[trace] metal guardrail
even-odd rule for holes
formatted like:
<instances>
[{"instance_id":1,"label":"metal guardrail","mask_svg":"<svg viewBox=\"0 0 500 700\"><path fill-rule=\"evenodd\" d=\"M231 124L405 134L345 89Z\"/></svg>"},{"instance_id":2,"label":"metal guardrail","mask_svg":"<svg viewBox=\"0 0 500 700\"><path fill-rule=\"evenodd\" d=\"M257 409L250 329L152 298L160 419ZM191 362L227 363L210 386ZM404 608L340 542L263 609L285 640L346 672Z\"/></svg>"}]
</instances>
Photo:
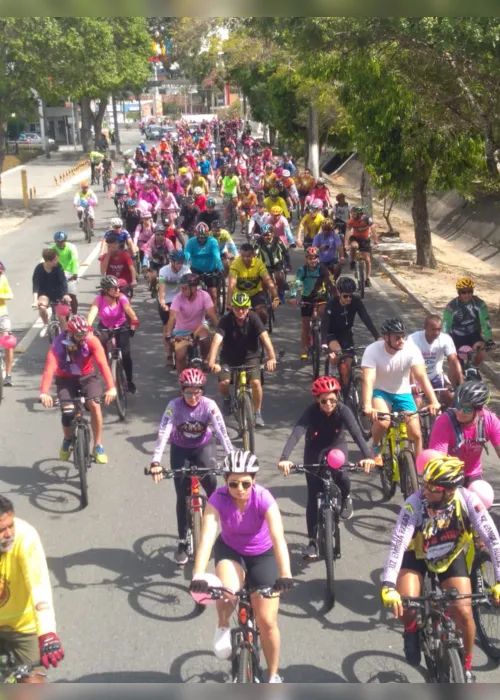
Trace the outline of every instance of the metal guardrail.
<instances>
[{"instance_id":1,"label":"metal guardrail","mask_svg":"<svg viewBox=\"0 0 500 700\"><path fill-rule=\"evenodd\" d=\"M59 176L55 176L54 179L56 185L59 186L76 175L83 170L89 167L89 159L83 159L74 166L62 172Z\"/></svg>"}]
</instances>

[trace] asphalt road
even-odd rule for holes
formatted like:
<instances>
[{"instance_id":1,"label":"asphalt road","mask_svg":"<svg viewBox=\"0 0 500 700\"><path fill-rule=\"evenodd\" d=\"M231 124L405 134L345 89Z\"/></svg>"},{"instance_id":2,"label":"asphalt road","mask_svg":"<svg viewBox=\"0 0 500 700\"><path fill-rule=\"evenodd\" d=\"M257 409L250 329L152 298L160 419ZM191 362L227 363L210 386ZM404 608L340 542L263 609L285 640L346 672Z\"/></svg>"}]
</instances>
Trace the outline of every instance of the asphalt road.
<instances>
[{"instance_id":1,"label":"asphalt road","mask_svg":"<svg viewBox=\"0 0 500 700\"><path fill-rule=\"evenodd\" d=\"M160 417L169 399L177 394L175 375L164 369L160 327L155 305L142 286L133 302L142 324L132 343L138 393L130 399L128 421L120 424L113 409L106 411L104 444L110 460L107 466L94 465L90 474L90 506L80 511L78 481L72 465L58 461L61 432L58 410L45 410L37 403L40 378L48 346L46 339L37 338L15 365L13 389L8 389L1 408L0 453L0 489L15 502L17 514L36 527L44 543L53 584L58 630L67 655L62 666L50 674L53 681L88 682L226 682L229 663L217 661L210 651L216 618L213 608L198 616L187 590L191 568L177 569L172 557L176 543L174 486L168 481L155 486L142 470L149 463ZM379 581L391 533L402 499L400 493L389 503L384 502L377 475L353 477L354 517L342 527L342 558L337 565L337 604L331 612L323 612L324 563L305 564L300 555L305 539L305 483L300 475L284 479L275 467L283 444L303 408L310 402L311 369L299 363L299 311L281 307L273 342L288 353L280 370L266 382L263 413L267 426L258 432L257 450L262 466L259 480L273 491L281 507L298 588L283 599L280 614L282 641L281 674L288 683L385 682L424 682L423 672L410 668L403 659L401 629L386 613L379 603ZM37 317L31 309L31 273L42 249L57 229L67 230L84 260L93 247L83 243L72 205L72 191L49 202L43 214L31 219L16 231L2 237L0 258L5 263L16 298L8 305L14 326L23 335ZM377 326L387 315L403 314L412 329L422 328L423 314L403 298L389 281L378 277L366 300ZM80 282L79 297L84 311L92 301L99 278L96 261ZM500 673L478 648L474 659L479 681L500 682ZM99 230L112 214L112 204L102 198L96 213ZM493 470L498 460L486 457L487 471L494 486L500 486ZM356 326L355 337L359 345L370 341L364 327ZM125 147L132 147L136 135L124 131ZM208 381L208 396L217 396L215 378ZM294 269L300 260L300 253L293 253ZM229 421L230 435L235 436L233 421ZM355 447L350 457L359 457Z\"/></svg>"}]
</instances>

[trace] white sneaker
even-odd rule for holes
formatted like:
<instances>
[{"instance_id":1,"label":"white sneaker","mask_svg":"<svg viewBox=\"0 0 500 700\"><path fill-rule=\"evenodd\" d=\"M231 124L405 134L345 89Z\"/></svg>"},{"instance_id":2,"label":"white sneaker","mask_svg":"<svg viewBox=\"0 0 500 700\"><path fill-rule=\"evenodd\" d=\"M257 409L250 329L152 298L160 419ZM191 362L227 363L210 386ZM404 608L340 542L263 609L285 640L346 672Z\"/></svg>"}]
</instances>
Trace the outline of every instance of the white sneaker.
<instances>
[{"instance_id":1,"label":"white sneaker","mask_svg":"<svg viewBox=\"0 0 500 700\"><path fill-rule=\"evenodd\" d=\"M214 653L218 659L228 659L231 655L232 651L231 640L231 635L230 628L222 628L216 627L213 646Z\"/></svg>"},{"instance_id":2,"label":"white sneaker","mask_svg":"<svg viewBox=\"0 0 500 700\"><path fill-rule=\"evenodd\" d=\"M274 675L270 677L268 682L271 683L283 683L283 679L277 674Z\"/></svg>"}]
</instances>

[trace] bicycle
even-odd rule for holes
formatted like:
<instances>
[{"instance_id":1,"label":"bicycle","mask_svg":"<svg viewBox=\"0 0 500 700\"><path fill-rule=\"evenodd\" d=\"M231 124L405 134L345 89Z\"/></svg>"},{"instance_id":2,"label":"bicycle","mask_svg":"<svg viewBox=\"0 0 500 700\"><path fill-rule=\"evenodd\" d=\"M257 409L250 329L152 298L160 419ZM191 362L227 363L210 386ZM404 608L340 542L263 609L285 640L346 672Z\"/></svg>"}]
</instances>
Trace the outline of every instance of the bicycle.
<instances>
[{"instance_id":1,"label":"bicycle","mask_svg":"<svg viewBox=\"0 0 500 700\"><path fill-rule=\"evenodd\" d=\"M327 466L324 458L317 464L295 464L290 468L290 472L299 474L308 473L312 474L323 482L323 489L318 498L318 523L315 540L318 557L325 560L326 574L325 605L328 611L335 606L335 575L334 571L335 561L341 558L340 527L340 516L342 505L342 499L340 490L333 478L333 470ZM364 470L357 463L346 463L341 469L350 472Z\"/></svg>"},{"instance_id":2,"label":"bicycle","mask_svg":"<svg viewBox=\"0 0 500 700\"><path fill-rule=\"evenodd\" d=\"M365 261L363 257L363 253L356 249L353 272L354 272L354 276L358 284L358 290L362 299L364 298L365 294L366 276L366 272Z\"/></svg>"},{"instance_id":3,"label":"bicycle","mask_svg":"<svg viewBox=\"0 0 500 700\"><path fill-rule=\"evenodd\" d=\"M394 495L398 484L405 499L418 490L418 477L414 455L407 429L407 420L413 416L426 411L425 408L421 411L407 412L377 412L380 418L389 417L391 422L382 442L381 449L383 464L380 468L380 475L383 494L386 499L390 500Z\"/></svg>"},{"instance_id":4,"label":"bicycle","mask_svg":"<svg viewBox=\"0 0 500 700\"><path fill-rule=\"evenodd\" d=\"M82 227L84 234L86 242L90 243L92 239L93 232L90 221L89 209L88 205L86 206L82 204L84 208L82 220Z\"/></svg>"},{"instance_id":5,"label":"bicycle","mask_svg":"<svg viewBox=\"0 0 500 700\"><path fill-rule=\"evenodd\" d=\"M16 659L13 653L8 653L4 654L0 654L0 684L8 684L19 683L21 679L28 678L33 670L40 667L40 662L36 663L24 663L20 664ZM39 671L36 675L46 676L45 672Z\"/></svg>"},{"instance_id":6,"label":"bicycle","mask_svg":"<svg viewBox=\"0 0 500 700\"><path fill-rule=\"evenodd\" d=\"M347 386L342 387L343 400L351 409L357 421L365 441L371 436L371 422L369 417L363 412L362 393L362 372L359 357L364 351L366 347L353 347L355 346L335 351L336 356L340 357L339 367L344 358L352 358L352 363ZM325 361L325 376L329 376L330 372L330 362L328 354ZM325 353L331 353L331 350L324 346Z\"/></svg>"},{"instance_id":7,"label":"bicycle","mask_svg":"<svg viewBox=\"0 0 500 700\"><path fill-rule=\"evenodd\" d=\"M484 596L484 600L480 600L473 608L473 614L480 645L489 658L495 661L500 660L500 607L491 602L491 588L496 582L495 570L493 566L489 552L476 548L476 553L470 576L473 593Z\"/></svg>"},{"instance_id":8,"label":"bicycle","mask_svg":"<svg viewBox=\"0 0 500 700\"><path fill-rule=\"evenodd\" d=\"M50 306L49 321L47 328L47 337L50 345L55 339L61 332L61 328L59 319L56 312L56 308L62 303L59 300L54 302L50 302Z\"/></svg>"},{"instance_id":9,"label":"bicycle","mask_svg":"<svg viewBox=\"0 0 500 700\"><path fill-rule=\"evenodd\" d=\"M198 335L191 334L187 336L178 336L178 340L187 341L189 342L186 359L187 367L200 369L203 364L203 359L201 354L200 339Z\"/></svg>"},{"instance_id":10,"label":"bicycle","mask_svg":"<svg viewBox=\"0 0 500 700\"><path fill-rule=\"evenodd\" d=\"M103 189L105 193L109 191L111 186L111 177L109 171L108 172L107 170L103 172L102 179Z\"/></svg>"},{"instance_id":11,"label":"bicycle","mask_svg":"<svg viewBox=\"0 0 500 700\"><path fill-rule=\"evenodd\" d=\"M436 416L431 416L429 412L424 412L420 414L420 422L422 438L422 443L423 449L428 449L430 438L436 418ZM439 388L434 388L434 393L437 395L441 393L453 391L455 390L451 387ZM448 407L441 403L441 409L444 410Z\"/></svg>"},{"instance_id":12,"label":"bicycle","mask_svg":"<svg viewBox=\"0 0 500 700\"><path fill-rule=\"evenodd\" d=\"M219 475L223 473L218 466L209 469L197 466L195 461L190 460L186 460L184 466L178 470L162 469L162 474L164 479L171 479L178 475L188 476L190 480L190 492L187 498L187 518L186 522L187 530L187 551L189 559L194 562L199 546L201 538L202 520L207 498L201 491L200 476L204 476L208 474ZM144 471L145 476L151 476L151 467L146 467Z\"/></svg>"},{"instance_id":13,"label":"bicycle","mask_svg":"<svg viewBox=\"0 0 500 700\"><path fill-rule=\"evenodd\" d=\"M231 410L235 415L243 444L243 449L255 453L255 421L251 387L247 379L247 371L256 366L244 365L231 367L222 367L222 372L231 372L231 382L234 387L234 395L231 404ZM261 364L259 369L263 370L265 365Z\"/></svg>"},{"instance_id":14,"label":"bicycle","mask_svg":"<svg viewBox=\"0 0 500 700\"><path fill-rule=\"evenodd\" d=\"M320 361L322 352L321 345L321 320L318 313L318 307L326 303L322 301L310 302L301 301L300 306L303 307L308 306L312 307L312 315L310 319L309 342L308 354L311 361L313 373L313 379L316 380L320 373Z\"/></svg>"},{"instance_id":15,"label":"bicycle","mask_svg":"<svg viewBox=\"0 0 500 700\"><path fill-rule=\"evenodd\" d=\"M130 333L130 326L118 326L110 328L103 328L102 331L106 331L109 335L106 346L106 354L117 393L115 403L118 416L121 422L126 419L128 404L127 394L128 394L127 382L123 365L122 352L117 343L117 336L121 333Z\"/></svg>"},{"instance_id":16,"label":"bicycle","mask_svg":"<svg viewBox=\"0 0 500 700\"><path fill-rule=\"evenodd\" d=\"M221 316L225 313L226 307L225 305L226 301L226 279L223 270L215 270L215 271L200 274L200 278L203 290L208 291L206 280L212 277L216 277L216 309L219 316Z\"/></svg>"},{"instance_id":17,"label":"bicycle","mask_svg":"<svg viewBox=\"0 0 500 700\"><path fill-rule=\"evenodd\" d=\"M463 375L463 381L482 381L482 376L478 367L473 363L476 356L476 350L475 350L469 346L460 346L457 350L459 361L462 367ZM495 348L496 344L492 341L487 341L484 346L484 350L488 351Z\"/></svg>"}]
</instances>

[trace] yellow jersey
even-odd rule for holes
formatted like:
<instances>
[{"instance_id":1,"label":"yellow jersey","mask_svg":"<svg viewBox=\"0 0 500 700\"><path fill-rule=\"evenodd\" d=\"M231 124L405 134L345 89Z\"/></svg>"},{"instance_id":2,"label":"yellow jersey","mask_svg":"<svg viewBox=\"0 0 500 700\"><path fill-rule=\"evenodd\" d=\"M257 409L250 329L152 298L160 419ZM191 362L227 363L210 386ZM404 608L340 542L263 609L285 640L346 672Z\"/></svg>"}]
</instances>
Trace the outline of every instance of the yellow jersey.
<instances>
[{"instance_id":1,"label":"yellow jersey","mask_svg":"<svg viewBox=\"0 0 500 700\"><path fill-rule=\"evenodd\" d=\"M8 313L6 301L13 299L13 294L7 279L5 272L0 275L0 316L4 316Z\"/></svg>"},{"instance_id":2,"label":"yellow jersey","mask_svg":"<svg viewBox=\"0 0 500 700\"><path fill-rule=\"evenodd\" d=\"M31 634L35 633L39 636L56 630L50 579L43 548L36 530L26 522L18 518L14 518L15 532L13 550L0 553L0 629L4 631L13 631L24 634Z\"/></svg>"},{"instance_id":3,"label":"yellow jersey","mask_svg":"<svg viewBox=\"0 0 500 700\"><path fill-rule=\"evenodd\" d=\"M259 259L254 257L249 268L243 263L241 257L237 257L232 263L230 267L229 274L233 276L237 279L236 286L238 290L246 293L251 297L258 293L263 291L262 283L261 281L263 277L269 274L267 269L263 262Z\"/></svg>"},{"instance_id":4,"label":"yellow jersey","mask_svg":"<svg viewBox=\"0 0 500 700\"><path fill-rule=\"evenodd\" d=\"M311 240L318 234L321 227L321 224L324 219L323 215L319 213L314 215L310 214L306 214L302 219L299 226L299 231L304 233L304 238L310 240Z\"/></svg>"}]
</instances>

